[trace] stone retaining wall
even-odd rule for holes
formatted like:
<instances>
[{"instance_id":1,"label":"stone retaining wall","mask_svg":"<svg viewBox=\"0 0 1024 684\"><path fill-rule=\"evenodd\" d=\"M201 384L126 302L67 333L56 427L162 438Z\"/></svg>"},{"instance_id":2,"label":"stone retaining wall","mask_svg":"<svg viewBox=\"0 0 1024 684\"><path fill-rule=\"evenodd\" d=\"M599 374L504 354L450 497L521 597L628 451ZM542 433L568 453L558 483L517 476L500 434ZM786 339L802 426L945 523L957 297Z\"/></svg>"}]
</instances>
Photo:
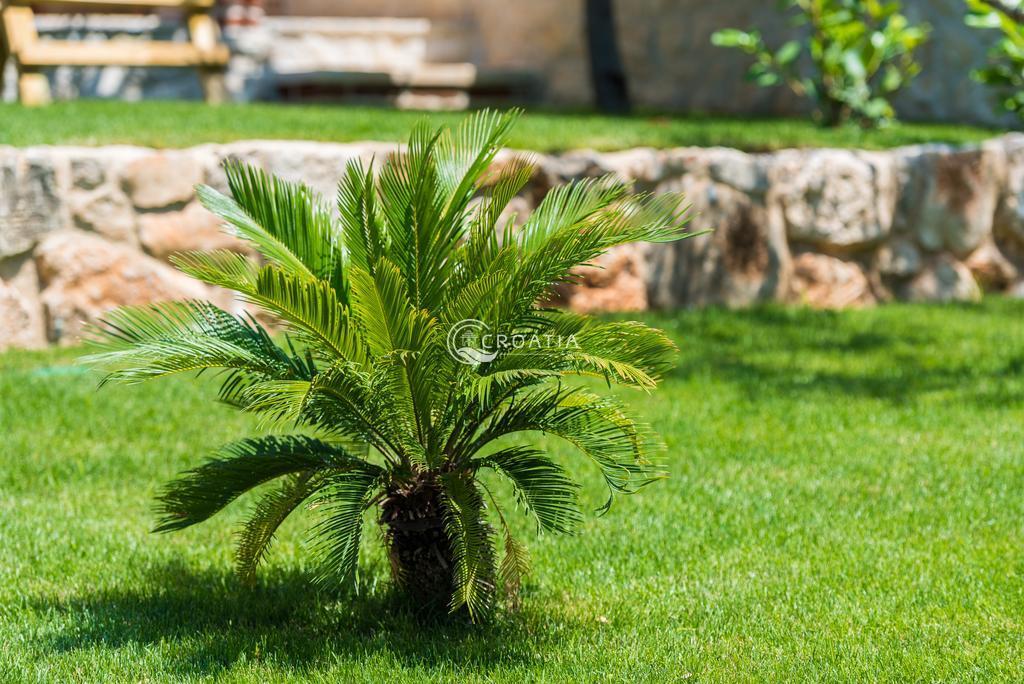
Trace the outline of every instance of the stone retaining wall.
<instances>
[{"instance_id":1,"label":"stone retaining wall","mask_svg":"<svg viewBox=\"0 0 1024 684\"><path fill-rule=\"evenodd\" d=\"M538 169L528 188L510 207L522 217L555 185L576 178L614 173L634 181L639 190L684 190L695 207L695 229L714 229L711 234L669 245L624 247L602 259L603 269L587 269L580 286L560 293L565 303L579 310L629 310L717 305L744 306L765 300L824 307L864 306L894 300L921 301L973 300L984 290L1024 293L1024 135L1012 135L971 147L921 146L878 152L831 150L789 150L771 154L748 154L728 149L683 148L668 150L637 149L612 153L581 151L537 157ZM344 163L353 157L380 158L395 146L381 143L338 144L256 141L165 151L131 147L74 148L66 147L0 148L0 346L33 346L76 339L82 324L114 306L174 298L211 297L227 308L238 306L226 293L211 291L174 271L165 261L175 250L221 248L247 249L218 230L218 222L194 201L195 183L225 188L220 163L230 156L258 164L289 179L304 179L330 199ZM496 164L519 152L506 151Z\"/></svg>"}]
</instances>

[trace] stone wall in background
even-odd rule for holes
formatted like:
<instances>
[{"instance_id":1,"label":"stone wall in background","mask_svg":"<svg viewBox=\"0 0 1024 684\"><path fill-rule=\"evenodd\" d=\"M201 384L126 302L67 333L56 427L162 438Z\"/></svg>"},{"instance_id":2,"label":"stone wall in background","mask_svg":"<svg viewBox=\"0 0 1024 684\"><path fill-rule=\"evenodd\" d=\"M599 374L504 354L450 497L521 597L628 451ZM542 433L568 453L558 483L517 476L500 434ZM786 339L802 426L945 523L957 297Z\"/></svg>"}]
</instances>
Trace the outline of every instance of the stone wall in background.
<instances>
[{"instance_id":1,"label":"stone wall in background","mask_svg":"<svg viewBox=\"0 0 1024 684\"><path fill-rule=\"evenodd\" d=\"M779 14L775 0L614 0L620 46L634 99L640 107L680 111L740 114L803 115L807 105L783 89L761 89L745 81L749 59L738 51L716 48L709 43L712 32L725 27L759 28L770 44L780 45L797 31ZM576 106L592 104L584 32L584 0L418 0L273 0L266 5L271 13L300 15L425 17L437 25L430 48L448 59L469 60L484 68L509 68L535 70L546 82L545 100L549 103ZM970 29L964 25L964 0L903 0L904 12L912 22L927 22L933 26L932 40L919 52L924 71L897 102L900 115L906 119L1013 124L1013 119L994 115L990 92L969 78L969 71L983 64L989 47L999 38L998 34Z\"/></svg>"},{"instance_id":2,"label":"stone wall in background","mask_svg":"<svg viewBox=\"0 0 1024 684\"><path fill-rule=\"evenodd\" d=\"M717 305L739 307L770 301L831 308L866 306L889 301L971 301L985 290L1024 296L1024 135L1011 135L977 146L957 148L935 145L874 152L817 149L748 154L728 149L681 148L668 150L638 149L609 153L579 151L556 155L534 155L538 168L528 187L509 207L523 219L551 187L575 179L613 173L632 181L639 191L684 191L693 205L693 229L713 232L673 244L625 246L600 259L600 269L584 268L580 285L557 293L564 304L581 311L663 309ZM211 290L181 275L167 263L169 255L181 250L225 248L246 252L247 246L220 232L218 221L196 202L193 186L200 182L226 189L220 162L231 157L254 163L289 179L303 179L330 199L344 164L352 158L380 159L395 147L384 143L243 142L164 151L132 147L0 147L0 347L76 341L83 325L114 306L182 298L210 298L226 309L241 310L228 293ZM502 164L521 152L504 151L495 163Z\"/></svg>"},{"instance_id":3,"label":"stone wall in background","mask_svg":"<svg viewBox=\"0 0 1024 684\"><path fill-rule=\"evenodd\" d=\"M758 28L770 45L778 46L799 34L777 10L774 0L731 0L722 3L703 0L617 0L614 4L622 54L634 101L641 107L679 111L752 115L803 115L808 111L806 103L783 88L761 89L745 80L750 59L739 51L718 48L709 43L713 32L725 27ZM547 97L553 101L574 105L590 104L587 55L582 37L583 1L519 0L511 13L503 0L476 0L472 3L477 24L476 43L484 66L508 65L539 70L548 81ZM974 30L964 26L964 0L902 0L906 15L914 22L928 22L933 28L931 39L918 53L924 71L896 101L898 113L904 119L972 123L1013 125L1013 118L995 115L990 91L970 79L970 71L984 64L989 47L1000 38L996 34ZM361 6L363 0L340 0L339 12L347 2ZM429 0L413 0L408 5L431 4Z\"/></svg>"}]
</instances>

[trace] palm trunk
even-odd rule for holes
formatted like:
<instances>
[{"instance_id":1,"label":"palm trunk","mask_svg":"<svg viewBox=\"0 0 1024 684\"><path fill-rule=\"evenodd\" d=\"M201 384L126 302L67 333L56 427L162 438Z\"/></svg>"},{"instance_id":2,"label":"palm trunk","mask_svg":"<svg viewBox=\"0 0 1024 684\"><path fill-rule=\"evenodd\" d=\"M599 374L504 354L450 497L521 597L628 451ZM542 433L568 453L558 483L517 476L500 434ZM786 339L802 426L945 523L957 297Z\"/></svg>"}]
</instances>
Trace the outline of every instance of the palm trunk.
<instances>
[{"instance_id":1,"label":"palm trunk","mask_svg":"<svg viewBox=\"0 0 1024 684\"><path fill-rule=\"evenodd\" d=\"M445 530L440 488L435 477L421 476L392 490L381 504L380 522L384 528L394 580L410 595L417 607L439 608L448 605L453 589L453 562L450 544Z\"/></svg>"}]
</instances>

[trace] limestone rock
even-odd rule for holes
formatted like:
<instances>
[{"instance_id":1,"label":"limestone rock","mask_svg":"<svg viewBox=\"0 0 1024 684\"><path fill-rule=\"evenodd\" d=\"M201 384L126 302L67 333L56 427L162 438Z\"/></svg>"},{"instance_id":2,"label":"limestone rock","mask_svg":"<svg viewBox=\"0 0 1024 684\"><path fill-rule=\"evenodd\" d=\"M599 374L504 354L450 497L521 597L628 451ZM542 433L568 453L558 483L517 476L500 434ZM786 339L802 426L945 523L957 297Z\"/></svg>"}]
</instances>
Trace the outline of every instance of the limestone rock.
<instances>
[{"instance_id":1,"label":"limestone rock","mask_svg":"<svg viewBox=\"0 0 1024 684\"><path fill-rule=\"evenodd\" d=\"M8 347L29 348L37 348L46 344L41 303L38 294L38 281L34 263L30 258L22 257L0 262L0 350Z\"/></svg>"},{"instance_id":2,"label":"limestone rock","mask_svg":"<svg viewBox=\"0 0 1024 684\"><path fill-rule=\"evenodd\" d=\"M31 315L28 307L19 293L0 281L0 351L12 346L17 347L29 346L26 342L26 337L30 336Z\"/></svg>"},{"instance_id":3,"label":"limestone rock","mask_svg":"<svg viewBox=\"0 0 1024 684\"><path fill-rule=\"evenodd\" d=\"M1003 291L1010 287L1019 277L1018 270L999 249L993 241L989 240L976 250L966 259L965 264L971 272L977 282L984 291Z\"/></svg>"},{"instance_id":4,"label":"limestone rock","mask_svg":"<svg viewBox=\"0 0 1024 684\"><path fill-rule=\"evenodd\" d=\"M563 303L573 310L581 313L641 311L648 309L645 262L642 245L624 245L611 250L594 261L592 265L577 267L576 272L581 278L580 282L558 293Z\"/></svg>"},{"instance_id":5,"label":"limestone rock","mask_svg":"<svg viewBox=\"0 0 1024 684\"><path fill-rule=\"evenodd\" d=\"M886 157L879 156L873 160L855 152L838 150L816 150L807 152L797 151L780 153L771 172L774 182L773 193L782 207L789 238L796 242L823 247L827 250L842 251L861 248L881 241L891 232L896 199L893 187L894 172Z\"/></svg>"},{"instance_id":6,"label":"limestone rock","mask_svg":"<svg viewBox=\"0 0 1024 684\"><path fill-rule=\"evenodd\" d=\"M58 176L59 172L54 160L42 154L25 154L10 148L0 151L0 258L21 254L30 251L45 234L63 227L65 219Z\"/></svg>"},{"instance_id":7,"label":"limestone rock","mask_svg":"<svg viewBox=\"0 0 1024 684\"><path fill-rule=\"evenodd\" d=\"M650 148L635 148L627 150L605 153L596 157L595 168L587 175L594 175L593 170L602 173L612 173L623 180L635 182L638 188L652 187L664 177L665 169L662 154L657 150Z\"/></svg>"},{"instance_id":8,"label":"limestone rock","mask_svg":"<svg viewBox=\"0 0 1024 684\"><path fill-rule=\"evenodd\" d=\"M226 180L220 165L224 158L236 159L255 165L288 181L305 183L320 194L328 206L333 206L339 180L344 172L345 165L352 159L362 159L365 165L373 161L379 163L397 150L395 144L377 143L343 144L303 141L261 141L257 143L243 143L227 145L211 150L212 158L206 170L207 183L222 191L226 191Z\"/></svg>"},{"instance_id":9,"label":"limestone rock","mask_svg":"<svg viewBox=\"0 0 1024 684\"><path fill-rule=\"evenodd\" d=\"M122 171L122 185L134 205L141 209L156 209L186 203L193 197L195 184L200 183L203 177L202 166L195 156L186 152L179 153L156 153L139 158L126 165Z\"/></svg>"},{"instance_id":10,"label":"limestone rock","mask_svg":"<svg viewBox=\"0 0 1024 684\"><path fill-rule=\"evenodd\" d=\"M953 301L977 301L981 296L981 291L970 270L967 265L948 255L938 255L929 261L922 272L905 286L899 294L901 299L908 301L948 302Z\"/></svg>"},{"instance_id":11,"label":"limestone rock","mask_svg":"<svg viewBox=\"0 0 1024 684\"><path fill-rule=\"evenodd\" d=\"M768 162L772 156L750 154L730 148L678 148L661 151L661 157L665 170L663 176L667 179L690 176L707 179L730 187L750 195L759 197L765 194L769 187Z\"/></svg>"},{"instance_id":12,"label":"limestone rock","mask_svg":"<svg viewBox=\"0 0 1024 684\"><path fill-rule=\"evenodd\" d=\"M50 340L73 341L78 338L85 322L94 321L107 311L121 305L139 305L168 300L203 299L209 295L208 288L155 259L149 257L126 245L114 243L85 233L68 231L53 234L40 244L36 252L36 260L43 289L41 296L47 315Z\"/></svg>"},{"instance_id":13,"label":"limestone rock","mask_svg":"<svg viewBox=\"0 0 1024 684\"><path fill-rule=\"evenodd\" d=\"M85 190L91 190L96 188L103 184L106 178L107 169L100 159L93 157L82 157L71 160L71 177L73 186Z\"/></svg>"},{"instance_id":14,"label":"limestone rock","mask_svg":"<svg viewBox=\"0 0 1024 684\"><path fill-rule=\"evenodd\" d=\"M923 263L920 249L908 239L898 238L891 242L883 245L875 252L875 268L882 276L898 278L905 278L915 275L921 270Z\"/></svg>"},{"instance_id":15,"label":"limestone rock","mask_svg":"<svg viewBox=\"0 0 1024 684\"><path fill-rule=\"evenodd\" d=\"M857 263L822 254L806 252L794 257L791 300L814 308L831 309L838 309L871 305L876 302L870 283L862 267Z\"/></svg>"},{"instance_id":16,"label":"limestone rock","mask_svg":"<svg viewBox=\"0 0 1024 684\"><path fill-rule=\"evenodd\" d=\"M193 250L210 251L217 249L225 249L246 253L252 252L246 243L224 232L221 227L221 220L198 203L193 202L180 211L142 214L139 218L139 238L142 246L149 255L166 261L173 253Z\"/></svg>"},{"instance_id":17,"label":"limestone rock","mask_svg":"<svg viewBox=\"0 0 1024 684\"><path fill-rule=\"evenodd\" d=\"M562 154L542 156L536 158L539 174L544 180L546 188L552 188L570 181L590 177L598 177L607 174L611 170L603 164L602 155L593 150L572 150Z\"/></svg>"},{"instance_id":18,"label":"limestone rock","mask_svg":"<svg viewBox=\"0 0 1024 684\"><path fill-rule=\"evenodd\" d=\"M681 188L693 206L691 228L695 231L712 230L710 234L652 247L648 253L650 275L648 280L651 305L663 309L717 305L737 307L779 299L787 290L791 267L789 250L779 212L769 209L743 192L707 179L687 176Z\"/></svg>"},{"instance_id":19,"label":"limestone rock","mask_svg":"<svg viewBox=\"0 0 1024 684\"><path fill-rule=\"evenodd\" d=\"M1006 182L1000 197L995 217L994 232L998 238L1011 240L1020 247L1024 247L1024 135L1007 136L1006 143L1007 163Z\"/></svg>"},{"instance_id":20,"label":"limestone rock","mask_svg":"<svg viewBox=\"0 0 1024 684\"><path fill-rule=\"evenodd\" d=\"M958 259L967 256L991 234L1005 168L1005 154L998 145L959 150L936 145L917 149L907 154L902 161L901 177L901 192L897 224L899 230L915 236L920 245L930 251L950 250Z\"/></svg>"},{"instance_id":21,"label":"limestone rock","mask_svg":"<svg viewBox=\"0 0 1024 684\"><path fill-rule=\"evenodd\" d=\"M749 194L760 195L767 191L769 184L767 171L761 157L725 148L710 148L706 153L708 160L708 173L713 180Z\"/></svg>"},{"instance_id":22,"label":"limestone rock","mask_svg":"<svg viewBox=\"0 0 1024 684\"><path fill-rule=\"evenodd\" d=\"M81 229L96 233L111 240L133 244L137 243L136 224L136 213L125 195L117 188L109 186L90 193L77 193L73 195L70 203L72 216L75 226Z\"/></svg>"}]
</instances>

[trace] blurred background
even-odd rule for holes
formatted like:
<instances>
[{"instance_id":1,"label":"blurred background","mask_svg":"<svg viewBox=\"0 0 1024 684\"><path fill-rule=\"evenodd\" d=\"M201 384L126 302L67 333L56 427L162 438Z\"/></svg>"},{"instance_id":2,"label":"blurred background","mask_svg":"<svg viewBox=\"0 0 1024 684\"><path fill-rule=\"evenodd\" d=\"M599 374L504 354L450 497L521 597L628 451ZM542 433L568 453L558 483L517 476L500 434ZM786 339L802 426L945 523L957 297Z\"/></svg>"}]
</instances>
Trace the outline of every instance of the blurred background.
<instances>
[{"instance_id":1,"label":"blurred background","mask_svg":"<svg viewBox=\"0 0 1024 684\"><path fill-rule=\"evenodd\" d=\"M807 104L784 88L760 89L744 78L750 61L746 55L712 46L711 34L725 27L758 28L769 44L782 42L796 30L774 2L763 0L619 0L606 2L522 0L512 4L504 0L219 0L215 12L232 55L226 79L231 98L239 101L386 102L412 108L459 108L473 105L518 103L575 108L590 106L595 100L588 50L587 13L599 13L605 4L613 9L612 29L632 104L641 109L715 114L806 115ZM1006 126L1016 118L994 110L983 86L970 78L969 71L984 64L993 36L964 25L964 0L905 0L902 10L911 23L926 21L932 26L931 39L918 50L918 60L928 67L894 100L900 119ZM48 73L55 98L197 98L202 93L193 73L183 70L108 66L55 68ZM41 38L182 37L187 33L173 10L139 13L67 14L67 6L38 4L37 25ZM14 76L6 78L5 100L16 98Z\"/></svg>"}]
</instances>

